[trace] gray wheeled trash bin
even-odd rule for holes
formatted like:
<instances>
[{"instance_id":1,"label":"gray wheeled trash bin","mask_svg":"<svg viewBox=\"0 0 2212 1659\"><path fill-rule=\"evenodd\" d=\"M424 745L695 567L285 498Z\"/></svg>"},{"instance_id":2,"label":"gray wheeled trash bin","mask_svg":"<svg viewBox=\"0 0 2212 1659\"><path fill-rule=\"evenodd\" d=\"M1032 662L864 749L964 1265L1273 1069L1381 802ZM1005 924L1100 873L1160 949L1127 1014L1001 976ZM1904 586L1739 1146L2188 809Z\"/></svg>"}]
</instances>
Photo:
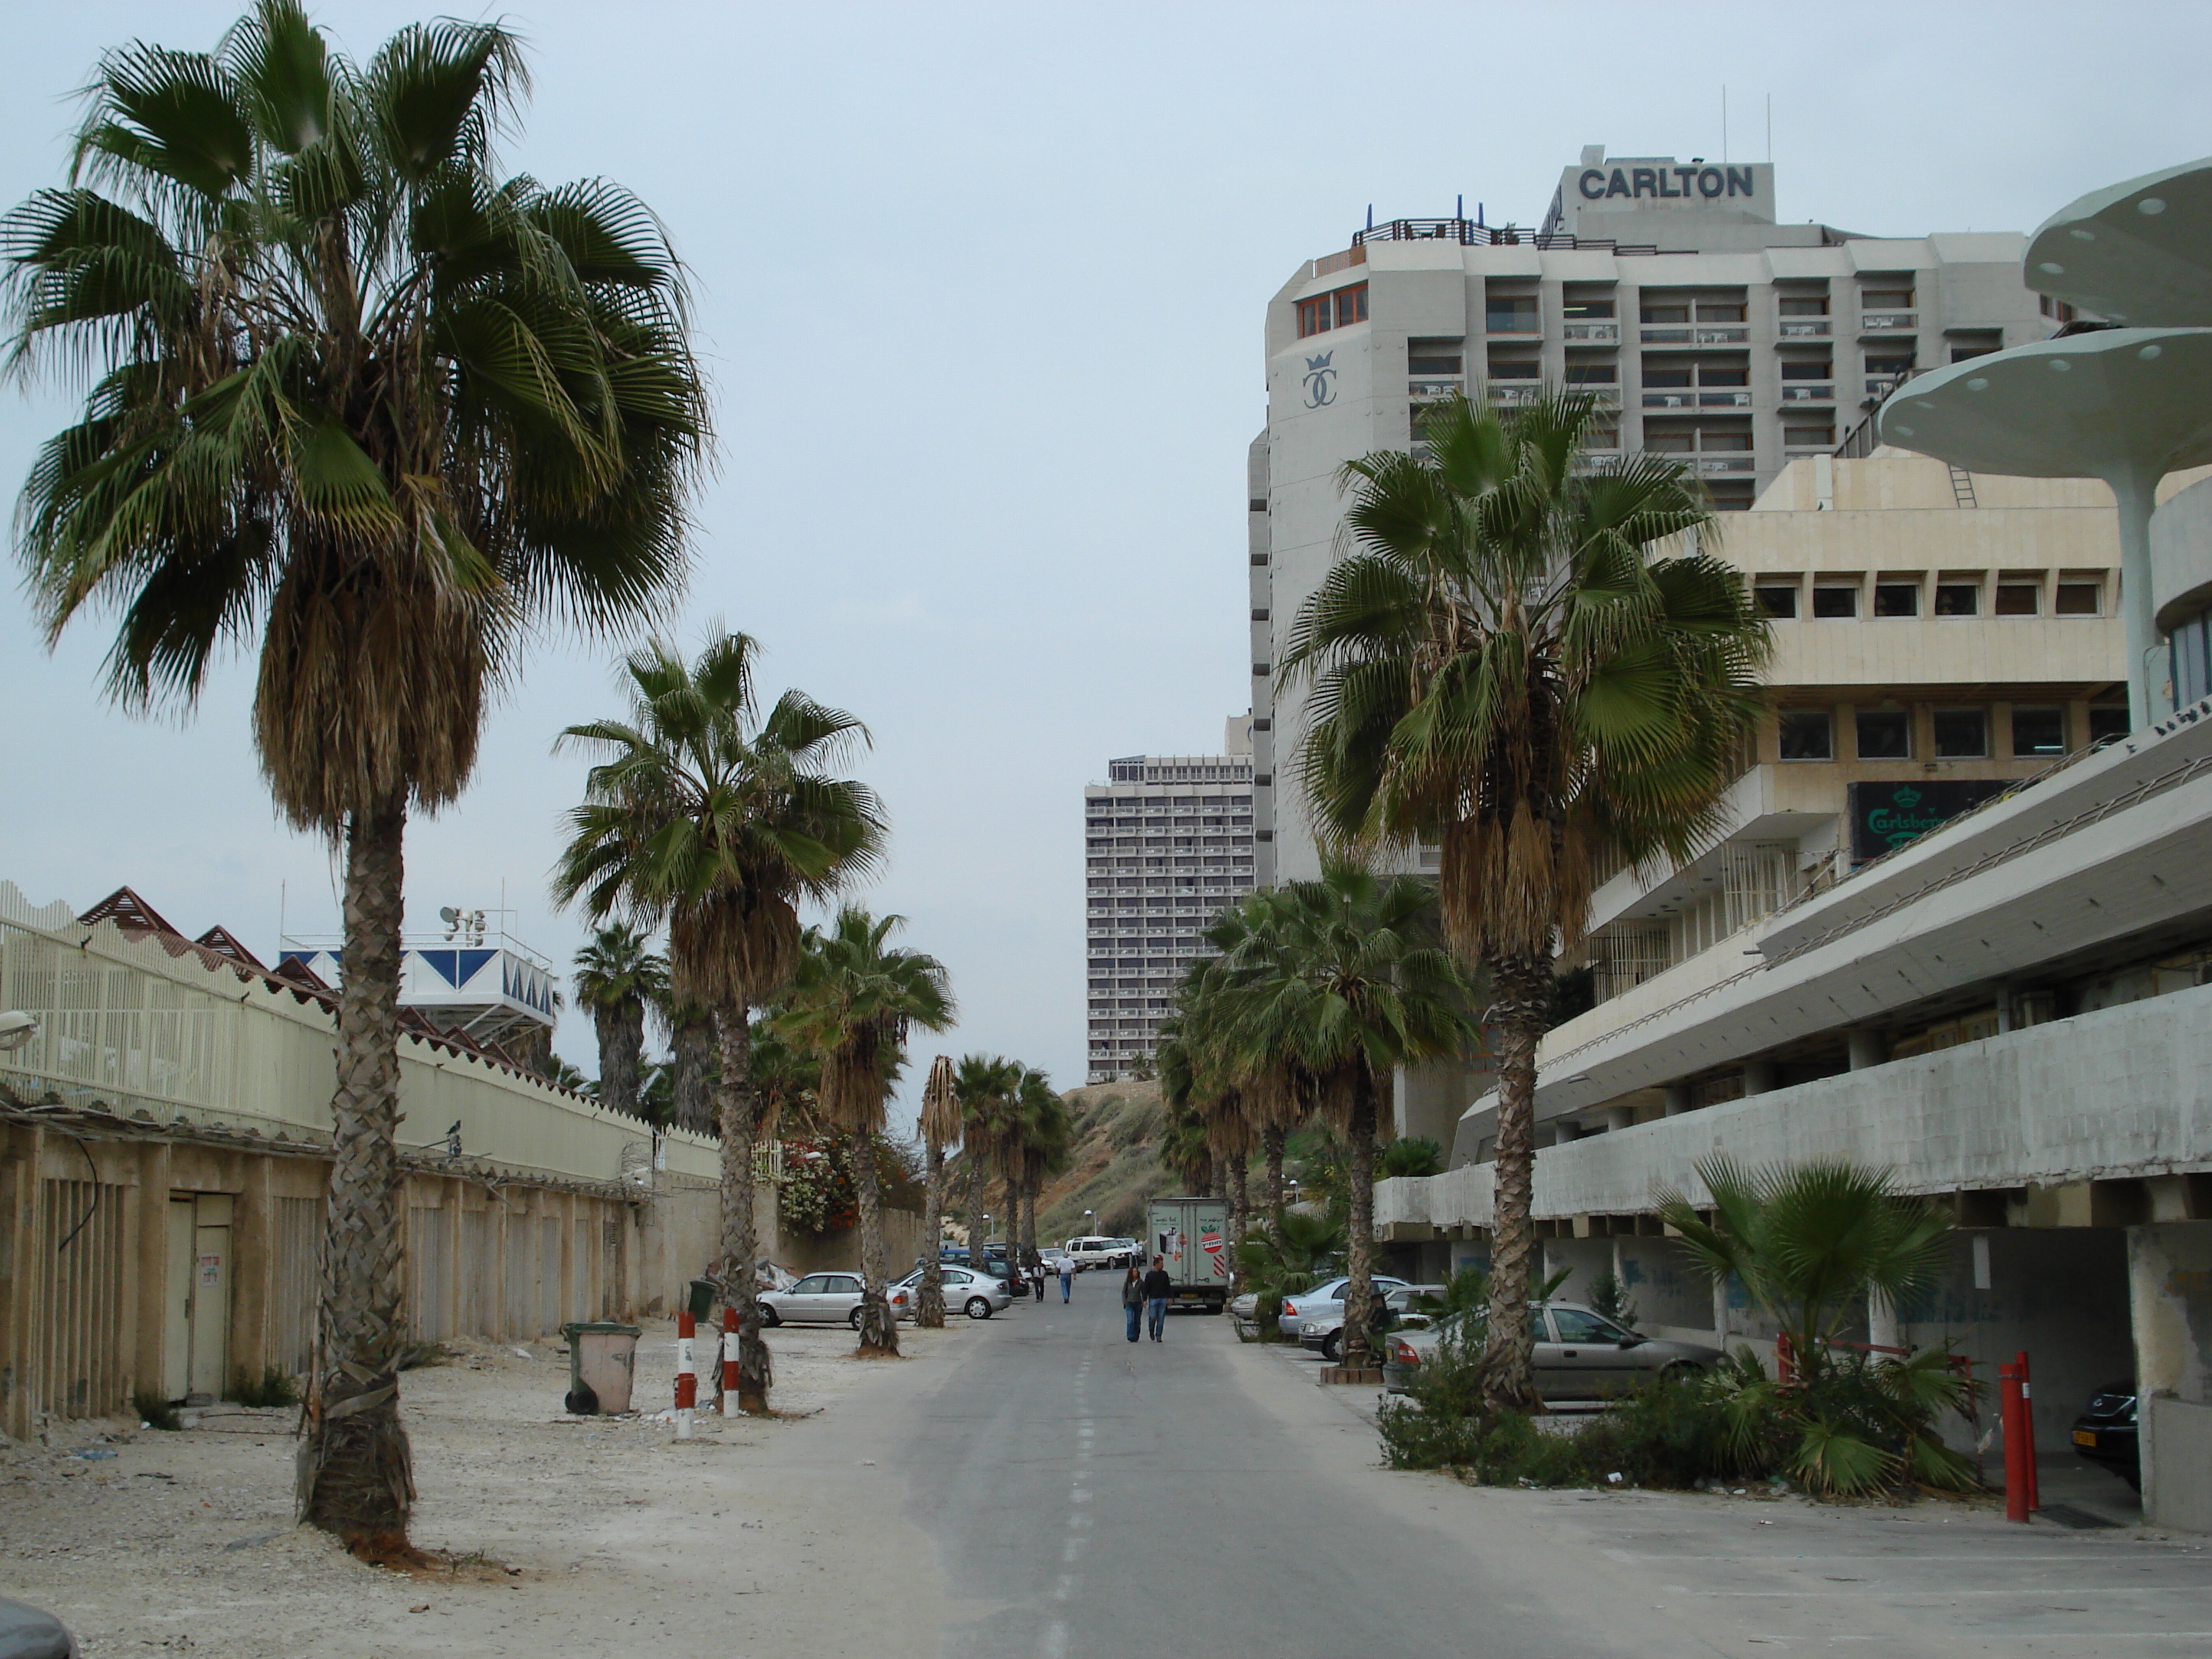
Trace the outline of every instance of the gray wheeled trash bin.
<instances>
[{"instance_id":1,"label":"gray wheeled trash bin","mask_svg":"<svg viewBox=\"0 0 2212 1659\"><path fill-rule=\"evenodd\" d=\"M561 1334L568 1340L572 1385L565 1402L568 1410L579 1415L620 1413L630 1409L635 1349L641 1327L602 1321L563 1324Z\"/></svg>"}]
</instances>

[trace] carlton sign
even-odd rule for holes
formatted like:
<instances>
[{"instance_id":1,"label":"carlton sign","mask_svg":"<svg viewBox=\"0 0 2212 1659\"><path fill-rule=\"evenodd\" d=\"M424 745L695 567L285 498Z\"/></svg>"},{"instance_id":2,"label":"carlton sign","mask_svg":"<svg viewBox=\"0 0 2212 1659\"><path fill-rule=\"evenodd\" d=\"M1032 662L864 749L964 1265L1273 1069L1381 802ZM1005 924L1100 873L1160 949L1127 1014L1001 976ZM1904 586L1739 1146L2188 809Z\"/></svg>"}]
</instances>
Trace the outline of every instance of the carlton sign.
<instances>
[{"instance_id":1,"label":"carlton sign","mask_svg":"<svg viewBox=\"0 0 2212 1659\"><path fill-rule=\"evenodd\" d=\"M1592 167L1581 170L1576 185L1585 201L1596 202L1615 198L1714 200L1758 197L1753 167L1670 165Z\"/></svg>"}]
</instances>

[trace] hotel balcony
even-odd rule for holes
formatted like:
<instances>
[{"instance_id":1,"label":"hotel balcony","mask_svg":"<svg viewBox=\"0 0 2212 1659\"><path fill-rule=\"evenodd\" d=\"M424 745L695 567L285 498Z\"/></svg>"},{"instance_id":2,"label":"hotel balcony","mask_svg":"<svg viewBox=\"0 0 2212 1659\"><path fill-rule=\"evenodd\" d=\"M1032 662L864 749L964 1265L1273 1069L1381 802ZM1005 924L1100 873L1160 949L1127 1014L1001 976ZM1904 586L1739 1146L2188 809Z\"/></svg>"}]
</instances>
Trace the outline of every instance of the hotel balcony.
<instances>
[{"instance_id":1,"label":"hotel balcony","mask_svg":"<svg viewBox=\"0 0 2212 1659\"><path fill-rule=\"evenodd\" d=\"M1618 343L1620 337L1619 322L1611 320L1599 321L1571 321L1565 324L1561 331L1564 340L1570 343Z\"/></svg>"},{"instance_id":2,"label":"hotel balcony","mask_svg":"<svg viewBox=\"0 0 2212 1659\"><path fill-rule=\"evenodd\" d=\"M1748 390L1711 390L1684 388L1644 391L1641 395L1642 406L1648 409L1752 408L1752 396Z\"/></svg>"},{"instance_id":3,"label":"hotel balcony","mask_svg":"<svg viewBox=\"0 0 2212 1659\"><path fill-rule=\"evenodd\" d=\"M1826 318L1781 319L1778 329L1778 337L1784 339L1826 338L1831 337L1832 328L1831 320Z\"/></svg>"},{"instance_id":4,"label":"hotel balcony","mask_svg":"<svg viewBox=\"0 0 2212 1659\"><path fill-rule=\"evenodd\" d=\"M1783 383L1781 397L1784 404L1826 404L1835 402L1835 389L1833 385L1791 381Z\"/></svg>"},{"instance_id":5,"label":"hotel balcony","mask_svg":"<svg viewBox=\"0 0 2212 1659\"><path fill-rule=\"evenodd\" d=\"M1866 311L1861 314L1862 333L1891 332L1915 329L1917 325L1917 313L1912 311Z\"/></svg>"}]
</instances>

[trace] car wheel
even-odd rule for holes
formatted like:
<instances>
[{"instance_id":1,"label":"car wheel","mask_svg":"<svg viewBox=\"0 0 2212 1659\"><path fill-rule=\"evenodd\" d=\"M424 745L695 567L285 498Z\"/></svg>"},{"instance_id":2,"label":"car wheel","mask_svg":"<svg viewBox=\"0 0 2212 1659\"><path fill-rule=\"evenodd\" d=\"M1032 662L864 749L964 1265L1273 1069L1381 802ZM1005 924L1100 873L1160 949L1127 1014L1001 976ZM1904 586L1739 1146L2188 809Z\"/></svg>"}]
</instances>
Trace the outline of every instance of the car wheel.
<instances>
[{"instance_id":1,"label":"car wheel","mask_svg":"<svg viewBox=\"0 0 2212 1659\"><path fill-rule=\"evenodd\" d=\"M762 1324L767 1328L779 1327L783 1322L776 1310L773 1306L763 1303L758 1306Z\"/></svg>"},{"instance_id":2,"label":"car wheel","mask_svg":"<svg viewBox=\"0 0 2212 1659\"><path fill-rule=\"evenodd\" d=\"M1323 1359L1334 1364L1340 1359L1340 1333L1333 1333L1323 1339L1321 1347L1321 1351Z\"/></svg>"},{"instance_id":3,"label":"car wheel","mask_svg":"<svg viewBox=\"0 0 2212 1659\"><path fill-rule=\"evenodd\" d=\"M865 1310L863 1307L856 1306L848 1312L848 1326L857 1331L861 1328Z\"/></svg>"},{"instance_id":4,"label":"car wheel","mask_svg":"<svg viewBox=\"0 0 2212 1659\"><path fill-rule=\"evenodd\" d=\"M992 1310L989 1302L985 1298L978 1297L970 1298L965 1304L964 1312L972 1320L983 1320L991 1317Z\"/></svg>"},{"instance_id":5,"label":"car wheel","mask_svg":"<svg viewBox=\"0 0 2212 1659\"><path fill-rule=\"evenodd\" d=\"M1686 1382L1702 1375L1701 1368L1691 1362L1678 1361L1661 1368L1660 1376L1664 1379L1677 1382Z\"/></svg>"}]
</instances>

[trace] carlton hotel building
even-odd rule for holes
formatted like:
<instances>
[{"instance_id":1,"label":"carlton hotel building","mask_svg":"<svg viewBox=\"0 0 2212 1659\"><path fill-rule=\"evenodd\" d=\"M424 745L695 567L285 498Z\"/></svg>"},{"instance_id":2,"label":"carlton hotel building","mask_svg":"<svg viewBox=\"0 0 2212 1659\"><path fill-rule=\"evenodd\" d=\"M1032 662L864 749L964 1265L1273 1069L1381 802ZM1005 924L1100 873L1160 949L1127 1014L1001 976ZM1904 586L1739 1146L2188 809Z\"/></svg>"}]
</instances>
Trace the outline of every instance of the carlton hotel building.
<instances>
[{"instance_id":1,"label":"carlton hotel building","mask_svg":"<svg viewBox=\"0 0 2212 1659\"><path fill-rule=\"evenodd\" d=\"M1503 228L1459 219L1380 222L1354 234L1350 247L1305 262L1269 303L1266 323L1268 426L1251 447L1249 479L1254 810L1258 880L1310 877L1319 865L1301 812L1278 784L1299 726L1299 709L1276 698L1273 671L1297 611L1334 560L1344 502L1336 471L1351 457L1416 444L1422 405L1455 392L1509 406L1550 383L1601 392L1615 416L1599 434L1599 453L1644 450L1677 454L1692 464L1720 509L1747 509L1794 459L1832 457L1901 376L2049 336L2064 318L2022 284L2021 234L1966 233L1890 239L1777 220L1771 166L1607 155L1595 146L1565 172L1540 230ZM2007 560L1993 550L1974 560L1990 585ZM1960 475L1956 504L1972 504L1972 483Z\"/></svg>"}]
</instances>

